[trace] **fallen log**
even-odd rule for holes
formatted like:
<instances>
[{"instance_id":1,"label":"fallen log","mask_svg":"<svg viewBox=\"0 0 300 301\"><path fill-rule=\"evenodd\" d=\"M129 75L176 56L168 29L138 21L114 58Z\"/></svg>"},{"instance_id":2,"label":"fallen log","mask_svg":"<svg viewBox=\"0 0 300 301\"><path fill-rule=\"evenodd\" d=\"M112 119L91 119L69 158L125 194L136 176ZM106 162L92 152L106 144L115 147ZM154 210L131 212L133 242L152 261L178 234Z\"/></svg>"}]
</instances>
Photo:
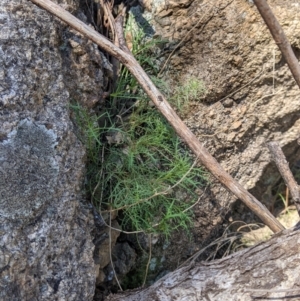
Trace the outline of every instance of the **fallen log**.
<instances>
[{"instance_id":1,"label":"fallen log","mask_svg":"<svg viewBox=\"0 0 300 301\"><path fill-rule=\"evenodd\" d=\"M268 241L233 254L225 258L209 262L202 262L198 263L192 262L188 265L168 274L148 288L109 296L105 301L134 301L138 300L149 301L218 301L220 300L225 301L276 300L300 300L300 289L299 268L298 264L300 261L300 229L294 228L295 229L285 230L280 233L275 235Z\"/></svg>"}]
</instances>

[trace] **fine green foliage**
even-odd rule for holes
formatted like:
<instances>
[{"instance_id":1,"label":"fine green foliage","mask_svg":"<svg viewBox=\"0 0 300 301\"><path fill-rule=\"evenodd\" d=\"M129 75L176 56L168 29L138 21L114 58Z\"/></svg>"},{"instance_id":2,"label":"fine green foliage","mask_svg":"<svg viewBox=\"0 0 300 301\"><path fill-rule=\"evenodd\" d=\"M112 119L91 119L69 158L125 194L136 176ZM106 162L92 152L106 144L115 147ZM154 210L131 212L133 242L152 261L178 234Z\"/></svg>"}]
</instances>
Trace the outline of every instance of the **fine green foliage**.
<instances>
[{"instance_id":1,"label":"fine green foliage","mask_svg":"<svg viewBox=\"0 0 300 301\"><path fill-rule=\"evenodd\" d=\"M85 146L87 151L87 155L90 161L94 163L98 162L99 155L98 151L102 144L100 140L101 140L101 135L105 128L100 128L98 124L99 119L104 116L98 116L95 114L91 114L88 110L84 108L78 103L70 104L70 108L72 111L74 120L78 130L78 134L81 140Z\"/></svg>"},{"instance_id":2,"label":"fine green foliage","mask_svg":"<svg viewBox=\"0 0 300 301\"><path fill-rule=\"evenodd\" d=\"M106 212L117 212L122 228L128 231L142 231L150 233L161 233L168 237L172 231L179 229L188 229L192 221L192 211L190 207L198 200L197 189L206 183L206 176L202 168L192 166L194 160L190 156L171 127L157 111L149 106L149 100L132 75L123 67L115 90L110 96L109 114L100 117L90 113L77 105L72 106L75 117L76 123L80 129L82 140L86 146L88 159L86 187L92 201L102 214ZM126 32L131 36L133 54L155 83L163 91L167 91L167 85L155 76L159 71L158 64L153 53L158 45L165 42L152 39L147 39L144 35L142 29L133 24L133 20L130 16ZM196 80L192 80L187 85L177 90L184 103L197 97L200 92ZM109 126L100 127L99 123L103 124L104 119Z\"/></svg>"},{"instance_id":3,"label":"fine green foliage","mask_svg":"<svg viewBox=\"0 0 300 301\"><path fill-rule=\"evenodd\" d=\"M140 106L138 110L132 113L123 138L125 144L111 147L105 159L104 166L105 175L104 180L104 187L110 187L105 195L106 203L110 209L122 209L122 216L123 226L128 229L141 230L149 232L160 232L168 236L172 231L179 228L187 229L191 222L191 211L186 209L197 199L195 190L204 183L205 173L199 168L194 168L189 171L191 167L191 159L186 151L181 148L179 139L164 119L153 109L143 110Z\"/></svg>"}]
</instances>

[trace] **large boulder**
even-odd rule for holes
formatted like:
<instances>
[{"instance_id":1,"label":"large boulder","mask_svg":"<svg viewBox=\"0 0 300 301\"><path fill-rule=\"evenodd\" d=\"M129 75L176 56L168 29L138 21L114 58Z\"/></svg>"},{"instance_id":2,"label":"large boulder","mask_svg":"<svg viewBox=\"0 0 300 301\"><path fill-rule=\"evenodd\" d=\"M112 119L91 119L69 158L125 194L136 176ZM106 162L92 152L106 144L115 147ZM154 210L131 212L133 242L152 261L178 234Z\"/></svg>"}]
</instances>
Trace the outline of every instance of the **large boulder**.
<instances>
[{"instance_id":1,"label":"large boulder","mask_svg":"<svg viewBox=\"0 0 300 301\"><path fill-rule=\"evenodd\" d=\"M47 300L92 300L95 288L96 272L93 257L94 246L92 242L93 216L88 205L84 205L83 184L85 168L85 149L74 133L74 126L70 119L70 100L80 101L82 105L93 106L103 91L102 57L96 46L74 32L48 13L26 0L1 0L0 5L0 126L0 299L4 301ZM64 0L58 2L65 8L84 20L84 14L79 10L78 1Z\"/></svg>"}]
</instances>

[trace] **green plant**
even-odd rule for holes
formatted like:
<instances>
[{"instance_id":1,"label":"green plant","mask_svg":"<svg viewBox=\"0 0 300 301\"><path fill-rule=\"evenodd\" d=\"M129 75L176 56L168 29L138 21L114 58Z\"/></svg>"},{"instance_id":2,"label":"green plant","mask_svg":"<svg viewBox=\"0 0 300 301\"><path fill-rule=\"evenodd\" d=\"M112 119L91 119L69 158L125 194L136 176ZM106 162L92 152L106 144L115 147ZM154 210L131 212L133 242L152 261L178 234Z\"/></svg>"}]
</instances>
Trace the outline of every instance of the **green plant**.
<instances>
[{"instance_id":1,"label":"green plant","mask_svg":"<svg viewBox=\"0 0 300 301\"><path fill-rule=\"evenodd\" d=\"M115 119L108 113L98 116L87 111L76 104L72 107L82 140L87 148L87 189L93 203L102 213L109 212L117 212L124 229L131 231L140 231L161 233L168 236L176 229L188 229L191 224L192 212L190 208L198 198L196 191L198 187L206 184L206 175L201 168L192 166L193 160L182 144L174 131L160 114L148 105L149 100L138 84L136 80L126 69L122 68L115 91L111 95L111 109L118 114ZM156 46L164 41L146 39L141 28L133 24L133 20L130 16L126 32L131 34L132 51L138 61L161 89L167 92L167 84L155 76L159 71L157 61L153 54ZM194 80L179 92L187 99L187 89L191 89L195 98L198 94ZM107 126L99 127L99 119L105 119ZM119 123L118 128L112 123ZM113 138L119 134L118 139Z\"/></svg>"},{"instance_id":2,"label":"green plant","mask_svg":"<svg viewBox=\"0 0 300 301\"><path fill-rule=\"evenodd\" d=\"M112 210L122 211L122 220L123 226L129 229L163 233L168 236L171 231L180 228L187 229L191 221L191 212L186 210L196 200L196 188L204 184L205 175L202 169L198 168L191 169L191 159L188 154L180 145L180 141L168 124L157 112L152 109L143 110L141 104L139 109L133 112L126 127L123 146L118 145L111 147L104 163L104 186L109 188L104 195L104 203Z\"/></svg>"},{"instance_id":3,"label":"green plant","mask_svg":"<svg viewBox=\"0 0 300 301\"><path fill-rule=\"evenodd\" d=\"M200 80L194 77L191 77L187 79L183 85L178 87L171 98L171 101L176 107L179 111L184 111L187 109L190 102L198 100L204 93L205 92L205 88L204 83Z\"/></svg>"},{"instance_id":4,"label":"green plant","mask_svg":"<svg viewBox=\"0 0 300 301\"><path fill-rule=\"evenodd\" d=\"M99 116L85 108L83 108L79 103L74 103L70 105L70 107L72 113L72 117L77 129L77 134L84 145L86 149L87 157L86 189L90 197L94 192L95 188L98 184L101 179L101 169L100 169L102 162L101 152L104 145L103 139L103 135L109 131L113 130L117 131L118 129L113 128L112 126L99 127L99 121L105 119L109 125L111 122L108 112L106 112Z\"/></svg>"},{"instance_id":5,"label":"green plant","mask_svg":"<svg viewBox=\"0 0 300 301\"><path fill-rule=\"evenodd\" d=\"M77 126L77 131L81 141L82 141L86 148L89 160L95 163L98 159L98 151L102 144L100 140L101 140L101 134L103 129L99 127L98 122L102 116L98 116L95 114L93 114L79 104L78 103L74 103L70 105L70 107L75 123Z\"/></svg>"}]
</instances>

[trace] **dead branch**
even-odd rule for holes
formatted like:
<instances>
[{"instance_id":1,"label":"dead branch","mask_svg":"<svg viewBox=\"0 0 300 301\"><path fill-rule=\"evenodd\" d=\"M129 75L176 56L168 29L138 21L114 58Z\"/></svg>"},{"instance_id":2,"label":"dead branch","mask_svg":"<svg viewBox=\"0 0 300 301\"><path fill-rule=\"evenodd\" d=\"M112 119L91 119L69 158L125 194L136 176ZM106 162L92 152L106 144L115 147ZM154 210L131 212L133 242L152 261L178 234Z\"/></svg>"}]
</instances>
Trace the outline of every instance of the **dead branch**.
<instances>
[{"instance_id":1,"label":"dead branch","mask_svg":"<svg viewBox=\"0 0 300 301\"><path fill-rule=\"evenodd\" d=\"M268 147L271 153L273 161L274 161L289 190L290 191L298 212L298 213L300 217L300 188L294 178L287 161L282 150L279 145L278 142L270 142L269 144L268 142Z\"/></svg>"},{"instance_id":2,"label":"dead branch","mask_svg":"<svg viewBox=\"0 0 300 301\"><path fill-rule=\"evenodd\" d=\"M192 262L168 274L149 287L112 295L107 297L106 301L134 301L138 300L149 301L200 301L229 301L240 300L244 301L263 300L300 300L299 287L299 268L298 264L300 257L299 247L300 233L299 229L294 228L275 235L269 240L238 252L221 259L208 262Z\"/></svg>"},{"instance_id":3,"label":"dead branch","mask_svg":"<svg viewBox=\"0 0 300 301\"><path fill-rule=\"evenodd\" d=\"M104 8L104 25L108 28L110 28L113 43L118 47L120 46L119 44L119 40L116 33L115 22L114 18L112 14L113 3L107 2L109 1L100 0L100 7ZM113 79L111 87L110 86L111 92L116 89L115 88L118 79L120 66L120 62L114 57L111 58L113 73ZM113 103L115 103L115 99L114 98Z\"/></svg>"},{"instance_id":4,"label":"dead branch","mask_svg":"<svg viewBox=\"0 0 300 301\"><path fill-rule=\"evenodd\" d=\"M268 4L265 0L253 0L259 12L264 20L270 31L283 56L287 63L297 84L300 88L300 68L299 63L286 36L283 30L272 11Z\"/></svg>"},{"instance_id":5,"label":"dead branch","mask_svg":"<svg viewBox=\"0 0 300 301\"><path fill-rule=\"evenodd\" d=\"M115 21L116 25L115 23L116 34L118 38L120 47L122 50L130 54L130 51L128 47L124 36L123 27L125 11L125 8L118 16Z\"/></svg>"},{"instance_id":6,"label":"dead branch","mask_svg":"<svg viewBox=\"0 0 300 301\"><path fill-rule=\"evenodd\" d=\"M242 200L247 207L251 210L274 232L278 232L285 229L264 206L241 185L230 176L198 140L195 136L178 116L164 97L152 82L143 69L131 54L124 51L116 46L103 36L62 8L49 0L30 0L34 3L45 9L62 20L82 34L86 36L101 47L105 51L119 60L123 64L124 64L136 79L155 105L175 130L179 136L183 139L205 167L229 190L240 199Z\"/></svg>"}]
</instances>

